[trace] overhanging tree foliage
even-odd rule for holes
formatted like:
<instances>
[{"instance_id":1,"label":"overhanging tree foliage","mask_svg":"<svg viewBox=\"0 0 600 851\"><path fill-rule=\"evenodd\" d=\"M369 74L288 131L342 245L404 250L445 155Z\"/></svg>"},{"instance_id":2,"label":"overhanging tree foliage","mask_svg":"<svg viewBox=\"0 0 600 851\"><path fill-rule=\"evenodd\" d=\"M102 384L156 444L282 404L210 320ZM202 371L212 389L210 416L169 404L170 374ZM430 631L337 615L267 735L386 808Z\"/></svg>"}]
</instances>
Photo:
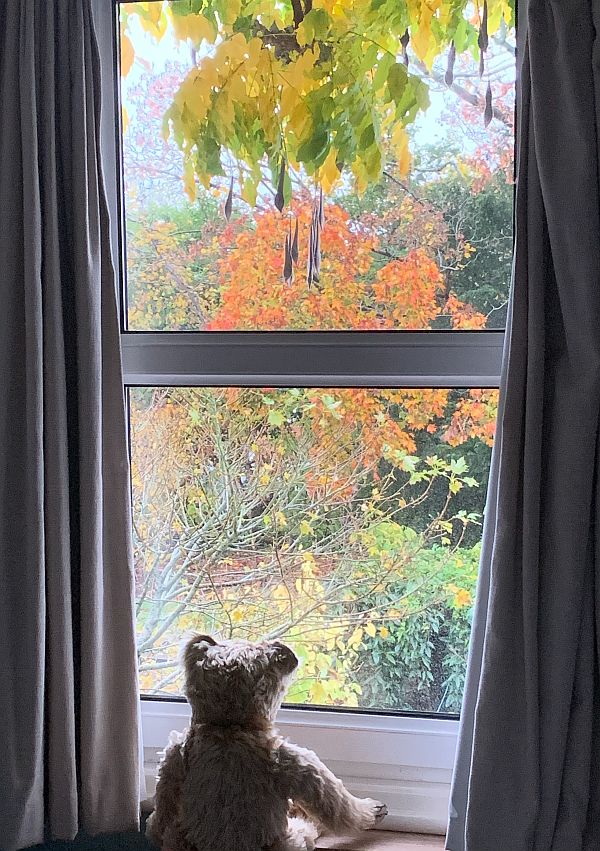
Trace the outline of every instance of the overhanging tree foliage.
<instances>
[{"instance_id":1,"label":"overhanging tree foliage","mask_svg":"<svg viewBox=\"0 0 600 851\"><path fill-rule=\"evenodd\" d=\"M134 48L126 30L133 16L159 40L171 26L176 38L189 42L195 60L165 116L164 133L173 134L184 154L185 183L189 196L194 197L196 177L206 186L212 177L225 174L239 181L242 197L253 206L265 163L269 165L278 207L290 198L291 184L287 168L302 169L328 191L346 170L353 175L359 190L380 178L387 156L393 156L402 175L411 168L407 128L429 104L428 87L422 78L431 73L434 61L447 52L446 85L454 86L454 63L466 52L480 60L480 74L486 74L485 56L491 36L502 41L514 18L514 0L379 0L287 0L278 4L265 0L174 0L132 4L122 17L122 73L127 74L134 60ZM486 122L495 114L489 82L484 106Z\"/></svg>"}]
</instances>

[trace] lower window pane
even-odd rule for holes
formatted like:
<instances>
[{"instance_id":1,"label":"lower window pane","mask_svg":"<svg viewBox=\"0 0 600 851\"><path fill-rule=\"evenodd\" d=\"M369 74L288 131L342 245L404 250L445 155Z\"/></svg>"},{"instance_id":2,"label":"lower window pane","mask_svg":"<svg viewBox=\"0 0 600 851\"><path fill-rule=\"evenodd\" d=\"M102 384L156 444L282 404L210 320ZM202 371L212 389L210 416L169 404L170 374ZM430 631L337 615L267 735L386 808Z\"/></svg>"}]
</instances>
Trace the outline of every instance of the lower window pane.
<instances>
[{"instance_id":1,"label":"lower window pane","mask_svg":"<svg viewBox=\"0 0 600 851\"><path fill-rule=\"evenodd\" d=\"M480 546L482 517L498 393L488 390L201 388L138 388L130 389L138 633L142 692L150 694L178 694L177 648L185 631L194 630L223 636L280 638L293 646L302 664L287 699L292 703L430 712L457 712L460 707Z\"/></svg>"}]
</instances>

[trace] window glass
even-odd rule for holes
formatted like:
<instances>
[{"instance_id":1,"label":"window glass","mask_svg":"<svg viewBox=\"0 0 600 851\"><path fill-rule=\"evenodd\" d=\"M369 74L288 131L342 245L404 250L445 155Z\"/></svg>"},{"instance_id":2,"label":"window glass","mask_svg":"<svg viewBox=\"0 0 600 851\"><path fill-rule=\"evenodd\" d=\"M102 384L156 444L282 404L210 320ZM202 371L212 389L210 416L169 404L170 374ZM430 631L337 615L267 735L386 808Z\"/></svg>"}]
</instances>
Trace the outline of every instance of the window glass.
<instances>
[{"instance_id":1,"label":"window glass","mask_svg":"<svg viewBox=\"0 0 600 851\"><path fill-rule=\"evenodd\" d=\"M292 645L303 663L287 699L293 703L434 712L457 712L460 708L480 546L482 516L497 403L496 390L264 388L130 388L137 617L142 691L149 694L179 694L181 687L175 658L185 630L251 638L278 637Z\"/></svg>"},{"instance_id":2,"label":"window glass","mask_svg":"<svg viewBox=\"0 0 600 851\"><path fill-rule=\"evenodd\" d=\"M406 45L405 24L395 0L354 3L317 1L298 26L293 23L293 4L221 0L121 3L121 77L128 325L131 330L499 329L505 324L512 249L514 42L510 3L491 2L485 29L488 45L480 68L483 4L435 3L436 13L422 16Z\"/></svg>"}]
</instances>

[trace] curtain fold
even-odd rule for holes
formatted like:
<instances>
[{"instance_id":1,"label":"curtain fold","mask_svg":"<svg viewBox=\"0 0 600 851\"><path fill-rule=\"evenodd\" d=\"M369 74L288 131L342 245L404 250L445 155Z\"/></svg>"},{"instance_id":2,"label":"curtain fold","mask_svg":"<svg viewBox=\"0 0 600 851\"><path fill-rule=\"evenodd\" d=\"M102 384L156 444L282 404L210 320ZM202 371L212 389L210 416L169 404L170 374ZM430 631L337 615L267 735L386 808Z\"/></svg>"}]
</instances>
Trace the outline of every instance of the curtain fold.
<instances>
[{"instance_id":1,"label":"curtain fold","mask_svg":"<svg viewBox=\"0 0 600 851\"><path fill-rule=\"evenodd\" d=\"M138 711L126 426L122 387L115 277L110 254L109 225L100 161L100 90L99 63L89 0L0 0L0 463L0 768L3 792L0 796L0 846L7 851L49 840L139 827Z\"/></svg>"},{"instance_id":2,"label":"curtain fold","mask_svg":"<svg viewBox=\"0 0 600 851\"><path fill-rule=\"evenodd\" d=\"M597 520L600 396L600 196L598 162L598 130L600 119L600 58L597 32L600 20L599 0L520 0L518 30L518 95L516 239L510 316L502 379L501 405L486 513L479 584L451 801L447 848L453 851L589 851L600 848L600 689L599 679L600 555Z\"/></svg>"}]
</instances>

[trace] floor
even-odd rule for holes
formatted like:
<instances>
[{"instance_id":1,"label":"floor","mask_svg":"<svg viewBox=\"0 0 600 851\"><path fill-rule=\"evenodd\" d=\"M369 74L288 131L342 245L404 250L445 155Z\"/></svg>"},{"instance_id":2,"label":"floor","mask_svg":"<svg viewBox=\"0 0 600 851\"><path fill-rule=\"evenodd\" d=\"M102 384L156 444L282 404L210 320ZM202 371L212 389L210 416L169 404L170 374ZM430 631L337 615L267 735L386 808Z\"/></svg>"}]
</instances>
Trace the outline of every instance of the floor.
<instances>
[{"instance_id":1,"label":"floor","mask_svg":"<svg viewBox=\"0 0 600 851\"><path fill-rule=\"evenodd\" d=\"M445 841L440 837L410 835L381 831L369 831L361 836L345 840L341 838L326 840L319 840L317 848L332 851L442 851ZM112 835L74 842L57 842L38 846L28 851L156 851L155 847L147 842L140 833Z\"/></svg>"},{"instance_id":2,"label":"floor","mask_svg":"<svg viewBox=\"0 0 600 851\"><path fill-rule=\"evenodd\" d=\"M358 838L319 839L317 849L331 849L331 851L435 851L443 851L445 842L442 837L408 834L400 834L392 832L378 831L371 831Z\"/></svg>"}]
</instances>

